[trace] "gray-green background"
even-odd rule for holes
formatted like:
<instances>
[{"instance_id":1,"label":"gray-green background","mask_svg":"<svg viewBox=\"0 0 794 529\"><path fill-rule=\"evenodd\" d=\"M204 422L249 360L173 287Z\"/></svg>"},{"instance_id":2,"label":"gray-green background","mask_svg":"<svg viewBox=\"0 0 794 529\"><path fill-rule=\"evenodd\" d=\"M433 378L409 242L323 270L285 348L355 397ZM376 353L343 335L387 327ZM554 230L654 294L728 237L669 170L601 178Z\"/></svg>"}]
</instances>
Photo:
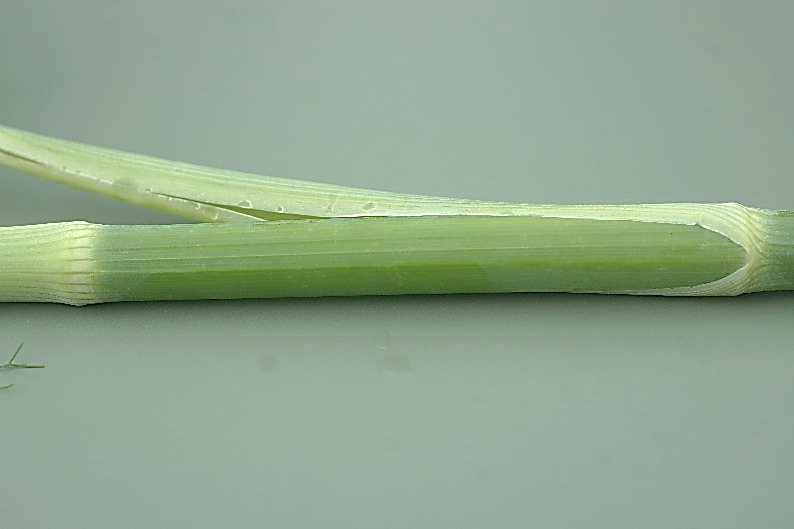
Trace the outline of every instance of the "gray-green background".
<instances>
[{"instance_id":1,"label":"gray-green background","mask_svg":"<svg viewBox=\"0 0 794 529\"><path fill-rule=\"evenodd\" d=\"M78 308L27 304L0 304L0 358L26 343L20 361L47 364L46 370L0 373L0 384L16 384L0 394L0 524L9 527L445 527L774 528L794 525L794 413L792 295L778 292L731 299L674 299L562 295L469 296L123 304ZM760 207L794 209L794 71L792 63L794 4L788 1L348 1L156 0L112 2L33 0L3 6L0 28L0 122L27 130L164 157L255 172L405 192L549 203L736 201ZM109 223L161 223L180 219L89 195L3 168L0 172L0 226L77 219Z\"/></svg>"}]
</instances>

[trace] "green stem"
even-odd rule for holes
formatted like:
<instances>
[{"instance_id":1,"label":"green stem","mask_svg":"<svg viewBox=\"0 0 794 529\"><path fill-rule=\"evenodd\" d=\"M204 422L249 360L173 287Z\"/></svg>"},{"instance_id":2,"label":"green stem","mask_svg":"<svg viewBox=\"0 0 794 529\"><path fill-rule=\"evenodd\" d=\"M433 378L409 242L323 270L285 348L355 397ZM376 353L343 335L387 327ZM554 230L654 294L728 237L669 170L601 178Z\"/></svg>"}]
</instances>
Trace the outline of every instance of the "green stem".
<instances>
[{"instance_id":1,"label":"green stem","mask_svg":"<svg viewBox=\"0 0 794 529\"><path fill-rule=\"evenodd\" d=\"M69 185L198 220L246 222L239 227L171 226L100 226L81 222L0 229L0 301L52 301L76 304L129 300L474 292L555 291L677 295L734 295L746 292L794 288L794 214L727 204L547 205L491 202L400 194L233 172L159 159L56 139L0 126L0 162ZM248 224L266 218L277 222Z\"/></svg>"},{"instance_id":2,"label":"green stem","mask_svg":"<svg viewBox=\"0 0 794 529\"><path fill-rule=\"evenodd\" d=\"M57 301L76 305L110 301L406 294L510 292L530 291L603 292L687 294L688 290L721 281L746 265L748 253L730 238L701 226L638 221L526 217L448 216L309 220L257 223L195 224L156 226L110 226L77 222L0 229L0 299L18 301Z\"/></svg>"}]
</instances>

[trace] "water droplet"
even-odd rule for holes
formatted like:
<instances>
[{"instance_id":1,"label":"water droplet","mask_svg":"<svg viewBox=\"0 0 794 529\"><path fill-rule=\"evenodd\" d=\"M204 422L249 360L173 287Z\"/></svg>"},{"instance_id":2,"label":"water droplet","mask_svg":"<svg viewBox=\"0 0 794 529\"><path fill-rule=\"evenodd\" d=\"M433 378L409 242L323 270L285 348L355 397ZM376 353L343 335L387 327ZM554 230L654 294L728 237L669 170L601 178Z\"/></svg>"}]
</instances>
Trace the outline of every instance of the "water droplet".
<instances>
[{"instance_id":1,"label":"water droplet","mask_svg":"<svg viewBox=\"0 0 794 529\"><path fill-rule=\"evenodd\" d=\"M137 183L134 178L125 177L117 180L113 181L112 186L114 190L120 193L134 193L137 189Z\"/></svg>"},{"instance_id":2,"label":"water droplet","mask_svg":"<svg viewBox=\"0 0 794 529\"><path fill-rule=\"evenodd\" d=\"M276 212L279 213L284 213L284 207L280 206L276 208Z\"/></svg>"},{"instance_id":3,"label":"water droplet","mask_svg":"<svg viewBox=\"0 0 794 529\"><path fill-rule=\"evenodd\" d=\"M252 207L252 205L250 201L248 200L242 200L244 201L240 201L238 204L239 207L248 209Z\"/></svg>"},{"instance_id":4,"label":"water droplet","mask_svg":"<svg viewBox=\"0 0 794 529\"><path fill-rule=\"evenodd\" d=\"M335 210L336 203L338 199L338 195L333 194L329 194L328 197L329 202L326 208L326 212L330 214L334 212Z\"/></svg>"}]
</instances>

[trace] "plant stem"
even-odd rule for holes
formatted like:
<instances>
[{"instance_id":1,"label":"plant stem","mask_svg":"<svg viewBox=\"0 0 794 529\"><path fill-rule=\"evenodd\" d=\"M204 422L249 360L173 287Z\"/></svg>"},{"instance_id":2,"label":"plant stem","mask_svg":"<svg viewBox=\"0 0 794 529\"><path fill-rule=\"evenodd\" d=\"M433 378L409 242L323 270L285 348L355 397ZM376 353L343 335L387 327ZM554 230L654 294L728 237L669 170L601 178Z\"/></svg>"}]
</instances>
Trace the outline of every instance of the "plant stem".
<instances>
[{"instance_id":1,"label":"plant stem","mask_svg":"<svg viewBox=\"0 0 794 529\"><path fill-rule=\"evenodd\" d=\"M794 235L794 216L771 212L765 222L775 227L776 245L748 250L725 236L701 226L637 221L523 217L458 216L304 220L261 223L194 224L155 226L113 226L76 222L0 229L0 299L8 301L54 301L78 305L110 301L410 294L539 291L593 292L678 295L725 294L794 287L794 261L790 243Z\"/></svg>"},{"instance_id":2,"label":"plant stem","mask_svg":"<svg viewBox=\"0 0 794 529\"><path fill-rule=\"evenodd\" d=\"M679 295L734 295L746 292L794 288L794 213L756 209L733 204L547 205L492 202L399 194L225 171L127 153L0 127L0 162L72 186L203 221L230 221L230 226L105 226L80 222L0 229L0 301L52 301L76 304L132 300L429 293L552 291Z\"/></svg>"}]
</instances>

